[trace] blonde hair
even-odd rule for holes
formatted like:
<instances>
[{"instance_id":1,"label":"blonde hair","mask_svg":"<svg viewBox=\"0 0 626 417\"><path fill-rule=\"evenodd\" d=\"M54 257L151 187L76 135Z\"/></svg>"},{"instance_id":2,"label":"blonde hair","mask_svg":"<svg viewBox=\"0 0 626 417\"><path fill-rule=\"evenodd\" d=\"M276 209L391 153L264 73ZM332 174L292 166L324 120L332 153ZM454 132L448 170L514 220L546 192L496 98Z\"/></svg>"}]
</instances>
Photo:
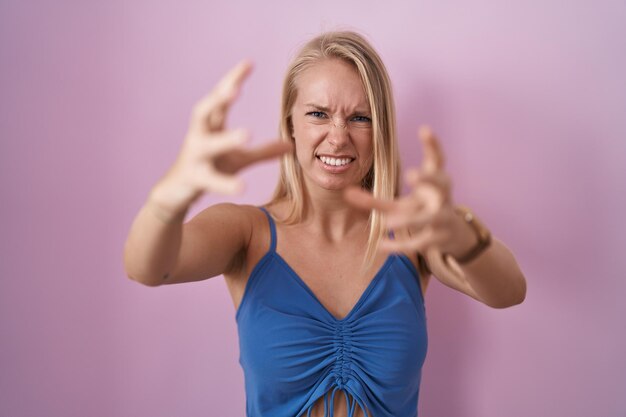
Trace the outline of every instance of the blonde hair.
<instances>
[{"instance_id":1,"label":"blonde hair","mask_svg":"<svg viewBox=\"0 0 626 417\"><path fill-rule=\"evenodd\" d=\"M395 110L391 84L385 67L380 57L367 40L359 34L351 31L335 31L323 33L306 43L289 65L283 86L279 132L282 141L292 141L292 109L297 96L296 82L299 75L322 60L331 59L340 59L354 66L359 74L365 90L371 111L373 144L373 165L362 181L362 187L371 192L375 197L389 200L399 195L399 187L400 163L396 133ZM281 200L288 200L291 204L290 212L282 221L292 224L302 220L304 213L304 188L302 172L294 154L286 154L281 160L279 181L269 204ZM369 235L364 266L371 266L380 239L386 232L379 212L372 211L369 218Z\"/></svg>"}]
</instances>

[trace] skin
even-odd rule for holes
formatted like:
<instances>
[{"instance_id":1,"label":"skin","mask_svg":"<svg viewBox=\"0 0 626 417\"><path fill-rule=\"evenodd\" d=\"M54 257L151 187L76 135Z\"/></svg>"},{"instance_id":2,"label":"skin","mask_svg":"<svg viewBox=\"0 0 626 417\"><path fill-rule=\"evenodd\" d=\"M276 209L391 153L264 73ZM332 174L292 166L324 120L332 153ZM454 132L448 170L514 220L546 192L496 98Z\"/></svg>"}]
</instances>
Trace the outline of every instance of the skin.
<instances>
[{"instance_id":1,"label":"skin","mask_svg":"<svg viewBox=\"0 0 626 417\"><path fill-rule=\"evenodd\" d=\"M342 190L349 185L358 185L372 166L373 157L372 126L369 105L359 76L355 69L342 61L334 59L320 62L300 75L296 81L297 97L292 110L293 136L297 158L303 173L306 187L311 199L315 199L318 194L332 194ZM341 157L352 159L344 173L329 172L318 157L322 155L329 157Z\"/></svg>"},{"instance_id":2,"label":"skin","mask_svg":"<svg viewBox=\"0 0 626 417\"><path fill-rule=\"evenodd\" d=\"M491 245L478 257L466 264L460 266L454 259L466 254L477 242L477 238L469 225L455 213L451 193L451 181L444 168L444 156L440 143L430 128L424 125L419 131L419 137L423 147L423 160L420 168L407 170L405 177L411 189L408 194L392 201L377 199L365 191L355 187L346 190L345 197L348 203L364 210L378 210L386 214L386 224L388 228L406 229L409 233L393 240L385 239L381 242L380 249L385 252L416 252L425 253L433 275L442 283L494 308L503 308L518 304L524 300L526 292L526 280L511 251L500 240L493 236Z\"/></svg>"},{"instance_id":3,"label":"skin","mask_svg":"<svg viewBox=\"0 0 626 417\"><path fill-rule=\"evenodd\" d=\"M277 141L252 149L245 144L248 134L240 129L228 129L225 124L227 114L251 69L250 63L242 62L230 71L211 92L194 107L188 132L176 161L151 191L148 200L135 218L125 245L125 268L130 278L149 286L196 281L224 275L236 309L240 304L248 277L270 245L267 220L257 207L224 203L208 207L183 225L183 219L191 204L208 192L232 194L241 192L243 185L237 173L247 166L265 160L274 159L287 152L294 152L302 169L305 186L305 215L303 221L295 225L277 224L278 252L306 283L326 309L338 319L347 315L356 303L390 251L404 252L415 263L417 251L425 253L434 276L444 284L493 307L505 307L521 302L525 294L525 279L509 250L497 239L480 257L461 267L441 254L463 254L476 243L473 231L453 211L450 180L444 171L443 152L437 139L427 127L420 131L424 157L420 168L407 171L406 178L412 189L410 193L393 201L381 201L357 187L372 163L372 136L366 97L358 75L353 68L341 61L329 59L307 69L297 81L298 95L293 108L293 140L291 144ZM370 209L386 213L388 227L398 230L395 241L384 241L371 269L358 273L367 242L367 220ZM350 163L343 169L324 167L319 155L350 157ZM276 219L287 215L287 202L279 202L267 208ZM335 404L337 416L346 416L345 402L339 394ZM313 415L324 415L321 398L313 411ZM424 290L430 276L420 276Z\"/></svg>"}]
</instances>

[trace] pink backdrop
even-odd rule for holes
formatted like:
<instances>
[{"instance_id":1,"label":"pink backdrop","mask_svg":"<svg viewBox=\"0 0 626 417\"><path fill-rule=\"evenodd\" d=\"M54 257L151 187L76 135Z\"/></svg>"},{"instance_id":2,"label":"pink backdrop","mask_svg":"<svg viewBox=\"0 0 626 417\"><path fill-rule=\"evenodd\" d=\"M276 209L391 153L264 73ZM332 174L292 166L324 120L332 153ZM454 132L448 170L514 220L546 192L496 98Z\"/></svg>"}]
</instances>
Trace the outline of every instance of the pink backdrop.
<instances>
[{"instance_id":1,"label":"pink backdrop","mask_svg":"<svg viewBox=\"0 0 626 417\"><path fill-rule=\"evenodd\" d=\"M429 417L626 416L625 243L626 115L626 4L621 1L478 2L463 7L457 2L406 1L383 6L374 1L248 2L103 1L99 2L3 0L0 11L0 416L92 416L243 416L245 407L234 311L222 277L186 285L146 288L125 278L122 262L123 244L131 222L151 187L175 158L193 105L226 70L244 56L254 60L256 69L231 116L231 125L251 127L256 144L275 136L281 78L289 58L304 40L324 29L357 28L369 36L384 58L394 82L405 165L418 163L421 155L414 133L419 123L431 123L443 141L457 201L473 206L494 232L512 248L529 282L526 303L507 310L493 310L433 282L426 295L430 346L423 377L420 416ZM270 197L278 167L271 163L246 171L247 192L233 201L260 204ZM189 214L224 198L204 197Z\"/></svg>"}]
</instances>

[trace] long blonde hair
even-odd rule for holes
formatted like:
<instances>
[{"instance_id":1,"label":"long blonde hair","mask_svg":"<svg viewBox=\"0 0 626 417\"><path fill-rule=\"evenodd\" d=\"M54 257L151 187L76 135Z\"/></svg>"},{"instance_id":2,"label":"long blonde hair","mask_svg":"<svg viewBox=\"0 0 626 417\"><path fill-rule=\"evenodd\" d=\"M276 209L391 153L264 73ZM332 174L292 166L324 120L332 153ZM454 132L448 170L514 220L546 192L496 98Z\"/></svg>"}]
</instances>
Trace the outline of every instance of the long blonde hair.
<instances>
[{"instance_id":1,"label":"long blonde hair","mask_svg":"<svg viewBox=\"0 0 626 417\"><path fill-rule=\"evenodd\" d=\"M289 65L283 86L279 131L281 140L292 141L292 109L297 96L296 82L299 75L307 69L325 59L340 59L354 66L361 78L371 110L373 141L373 165L362 181L362 187L371 192L375 197L389 200L399 195L400 187L399 183L400 163L396 133L395 109L391 85L386 69L380 57L367 40L359 34L351 31L335 31L323 33L306 43ZM287 200L292 204L289 213L282 221L292 224L302 220L304 212L304 188L302 172L294 154L286 154L281 160L279 181L269 204L282 200ZM373 211L369 218L369 235L364 267L372 265L378 242L386 232L379 212Z\"/></svg>"}]
</instances>

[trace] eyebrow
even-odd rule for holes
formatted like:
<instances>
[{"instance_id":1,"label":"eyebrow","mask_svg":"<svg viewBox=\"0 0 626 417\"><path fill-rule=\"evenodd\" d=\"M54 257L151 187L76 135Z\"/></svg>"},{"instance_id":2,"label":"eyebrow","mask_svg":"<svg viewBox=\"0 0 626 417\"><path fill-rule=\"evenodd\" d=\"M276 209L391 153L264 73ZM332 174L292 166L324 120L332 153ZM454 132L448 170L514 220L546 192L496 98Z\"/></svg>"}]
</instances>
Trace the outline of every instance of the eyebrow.
<instances>
[{"instance_id":1,"label":"eyebrow","mask_svg":"<svg viewBox=\"0 0 626 417\"><path fill-rule=\"evenodd\" d=\"M328 107L313 103L306 103L305 106L314 108L317 110L325 112L330 112L330 108ZM369 109L362 108L354 109L354 113L365 114L369 113Z\"/></svg>"},{"instance_id":2,"label":"eyebrow","mask_svg":"<svg viewBox=\"0 0 626 417\"><path fill-rule=\"evenodd\" d=\"M314 108L317 110L328 112L331 110L328 107L319 105L314 103L306 103L305 106Z\"/></svg>"}]
</instances>

